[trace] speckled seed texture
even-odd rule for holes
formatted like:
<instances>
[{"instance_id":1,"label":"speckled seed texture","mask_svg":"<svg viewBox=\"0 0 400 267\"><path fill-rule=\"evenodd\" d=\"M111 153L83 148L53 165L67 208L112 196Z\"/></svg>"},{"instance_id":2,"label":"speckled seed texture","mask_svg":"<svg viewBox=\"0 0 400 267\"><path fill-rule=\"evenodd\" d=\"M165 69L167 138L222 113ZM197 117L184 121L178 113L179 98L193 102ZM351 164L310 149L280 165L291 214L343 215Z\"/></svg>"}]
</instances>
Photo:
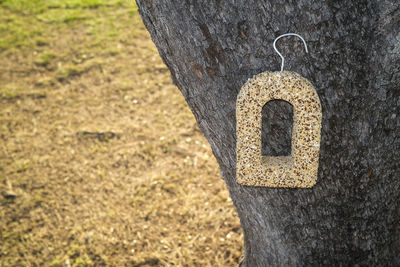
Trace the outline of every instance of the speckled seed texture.
<instances>
[{"instance_id":1,"label":"speckled seed texture","mask_svg":"<svg viewBox=\"0 0 400 267\"><path fill-rule=\"evenodd\" d=\"M317 93L312 85L308 80L293 72L284 71L282 72L264 72L256 75L245 83L237 97L236 108L237 132L237 165L236 174L238 183L243 185L288 188L308 188L313 186L317 181L322 113L320 101ZM268 102L277 99L286 101L293 105L292 151L290 156L273 157L269 156L262 156L261 149L262 111L263 106Z\"/></svg>"}]
</instances>

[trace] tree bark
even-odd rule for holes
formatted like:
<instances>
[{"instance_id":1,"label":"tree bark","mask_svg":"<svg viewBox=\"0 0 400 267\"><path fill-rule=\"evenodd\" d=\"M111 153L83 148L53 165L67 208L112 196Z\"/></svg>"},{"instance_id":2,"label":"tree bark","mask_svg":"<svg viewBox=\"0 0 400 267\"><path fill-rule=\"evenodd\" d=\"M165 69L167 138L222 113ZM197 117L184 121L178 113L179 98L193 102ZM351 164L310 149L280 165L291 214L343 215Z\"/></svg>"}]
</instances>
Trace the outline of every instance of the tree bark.
<instances>
[{"instance_id":1,"label":"tree bark","mask_svg":"<svg viewBox=\"0 0 400 267\"><path fill-rule=\"evenodd\" d=\"M173 81L182 92L200 127L210 144L239 215L244 234L246 266L400 266L400 31L400 3L395 0L372 0L312 1L268 0L264 1L246 0L211 1L179 0L137 0L140 14L163 60L170 70ZM283 189L242 186L236 183L235 172L236 165L235 104L237 94L246 80L263 71L279 71L281 60L273 50L272 43L278 35L292 31L304 36L310 52L305 54L302 42L294 37L282 38L277 44L281 53L285 56L285 70L295 71L312 82L320 97L323 113L319 167L317 184L312 189ZM267 154L287 154L289 141L282 145L282 132L267 135L263 150ZM291 112L288 106L275 103L263 117L268 121L279 121L283 115ZM292 120L284 119L278 128L285 132Z\"/></svg>"}]
</instances>

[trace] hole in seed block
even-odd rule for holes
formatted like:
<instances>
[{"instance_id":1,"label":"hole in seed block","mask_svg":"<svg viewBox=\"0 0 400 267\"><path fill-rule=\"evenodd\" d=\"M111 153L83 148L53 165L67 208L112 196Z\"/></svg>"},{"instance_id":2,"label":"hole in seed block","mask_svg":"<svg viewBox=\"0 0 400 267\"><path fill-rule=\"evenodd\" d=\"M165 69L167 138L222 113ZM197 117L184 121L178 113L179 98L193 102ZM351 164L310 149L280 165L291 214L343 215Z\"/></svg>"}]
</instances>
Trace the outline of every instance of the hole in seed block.
<instances>
[{"instance_id":1,"label":"hole in seed block","mask_svg":"<svg viewBox=\"0 0 400 267\"><path fill-rule=\"evenodd\" d=\"M262 147L261 151L263 156L291 156L291 142L293 123L293 106L289 102L282 100L271 100L264 105L262 111Z\"/></svg>"}]
</instances>

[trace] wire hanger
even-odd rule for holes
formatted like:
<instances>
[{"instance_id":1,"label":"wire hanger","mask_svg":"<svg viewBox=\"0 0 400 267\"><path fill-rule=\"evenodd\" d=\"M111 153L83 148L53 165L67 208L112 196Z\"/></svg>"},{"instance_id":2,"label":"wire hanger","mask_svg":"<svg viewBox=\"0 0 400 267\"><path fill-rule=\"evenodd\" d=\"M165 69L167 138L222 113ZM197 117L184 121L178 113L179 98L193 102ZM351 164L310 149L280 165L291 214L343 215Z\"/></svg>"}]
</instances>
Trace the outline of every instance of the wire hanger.
<instances>
[{"instance_id":1,"label":"wire hanger","mask_svg":"<svg viewBox=\"0 0 400 267\"><path fill-rule=\"evenodd\" d=\"M307 45L303 37L295 33L287 33L282 35L281 35L276 38L273 43L274 50L276 51L281 58L282 59L281 64L281 71L283 71L284 67L284 62L285 60L282 54L277 50L276 45L277 40L281 38L281 37L290 36L296 36L300 38L303 42L305 47L306 53L308 53L308 50Z\"/></svg>"}]
</instances>

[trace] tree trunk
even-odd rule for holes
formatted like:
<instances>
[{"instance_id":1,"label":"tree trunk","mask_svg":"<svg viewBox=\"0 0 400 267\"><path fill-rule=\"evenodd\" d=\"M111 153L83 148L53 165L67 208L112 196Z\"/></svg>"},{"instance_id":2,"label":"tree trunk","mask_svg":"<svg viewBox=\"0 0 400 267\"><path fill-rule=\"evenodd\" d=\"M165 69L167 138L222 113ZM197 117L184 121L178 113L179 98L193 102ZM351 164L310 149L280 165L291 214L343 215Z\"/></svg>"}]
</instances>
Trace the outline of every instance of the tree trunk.
<instances>
[{"instance_id":1,"label":"tree trunk","mask_svg":"<svg viewBox=\"0 0 400 267\"><path fill-rule=\"evenodd\" d=\"M274 0L257 1L251 0L206 1L184 0L137 0L140 14L162 58L172 73L172 80L180 89L210 144L239 215L244 234L246 266L345 266L352 265L371 266L400 266L400 52L400 3L395 0L290 1ZM299 73L314 85L320 98L323 112L319 166L317 185L310 189L284 189L242 186L236 182L236 128L235 111L237 94L247 79L260 72L279 70L281 61L271 45L277 36L289 32L294 32L304 36L310 52L305 54L302 42L295 37L282 38L276 45L285 57L285 69ZM276 122L279 127L276 133L264 128L263 153L284 155L288 153L290 142L283 142L292 122L284 117L291 112L289 107L277 101L266 110L262 121Z\"/></svg>"}]
</instances>

